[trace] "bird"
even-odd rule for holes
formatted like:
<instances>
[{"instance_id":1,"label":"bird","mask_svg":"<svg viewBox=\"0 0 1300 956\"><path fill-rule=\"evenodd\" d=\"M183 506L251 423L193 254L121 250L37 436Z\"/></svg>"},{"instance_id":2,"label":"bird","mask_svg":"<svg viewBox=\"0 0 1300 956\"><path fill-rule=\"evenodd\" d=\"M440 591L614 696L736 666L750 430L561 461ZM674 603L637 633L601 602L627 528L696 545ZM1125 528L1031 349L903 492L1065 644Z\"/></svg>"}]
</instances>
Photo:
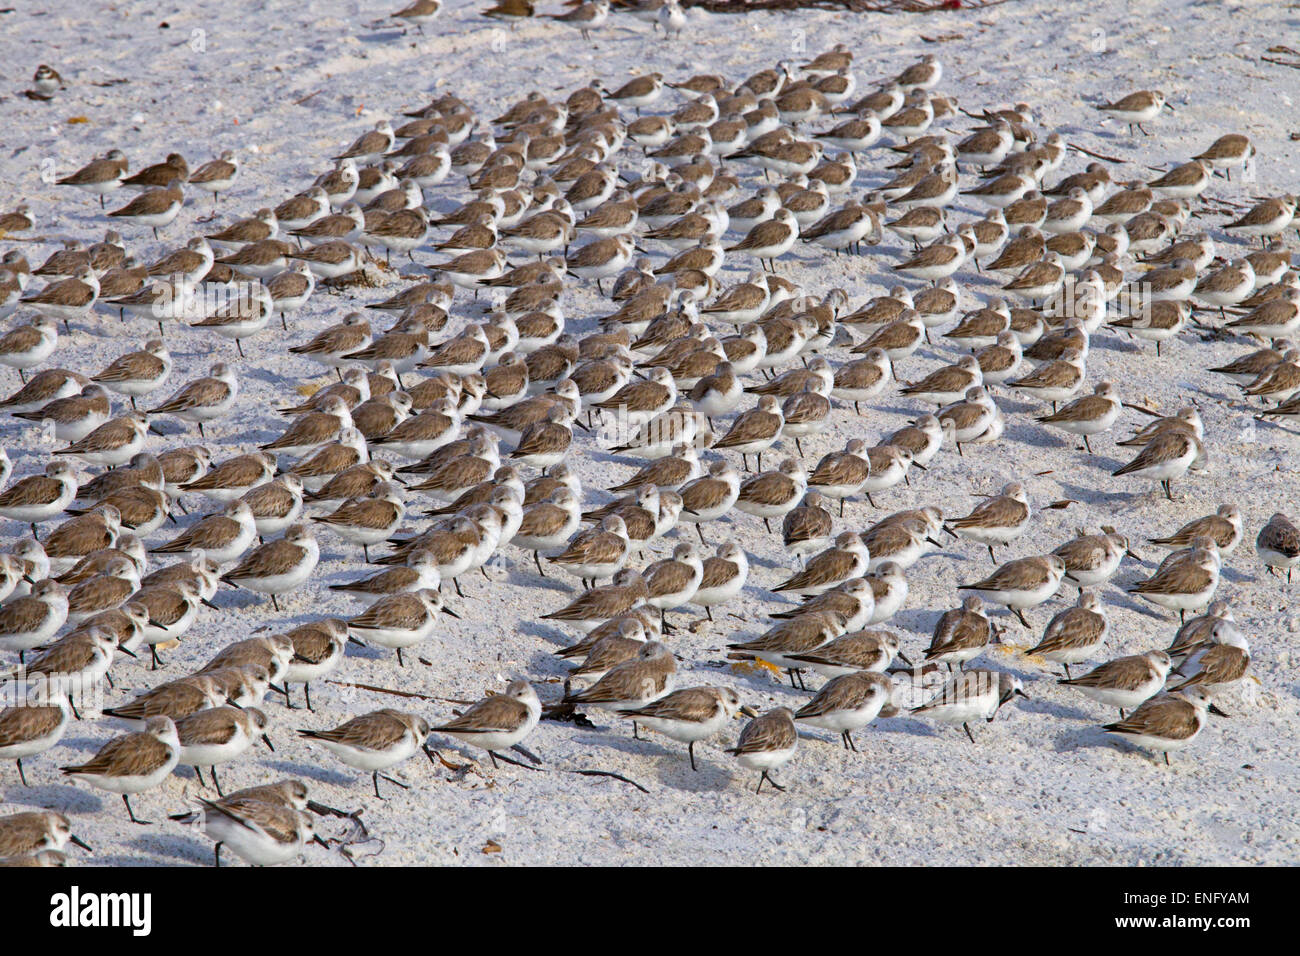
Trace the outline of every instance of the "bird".
<instances>
[{"instance_id":1,"label":"bird","mask_svg":"<svg viewBox=\"0 0 1300 956\"><path fill-rule=\"evenodd\" d=\"M924 715L944 723L961 725L971 743L975 742L968 721L980 718L992 723L1001 707L1017 696L1028 699L1020 678L1008 673L982 669L974 669L960 673L951 679L923 705L911 709L911 713Z\"/></svg>"},{"instance_id":2,"label":"bird","mask_svg":"<svg viewBox=\"0 0 1300 956\"><path fill-rule=\"evenodd\" d=\"M424 717L389 708L385 708L355 717L334 728L323 730L302 729L298 736L324 747L349 766L371 773L376 799L384 799L379 790L379 777L404 789L410 786L380 772L410 757L423 746L431 728Z\"/></svg>"},{"instance_id":3,"label":"bird","mask_svg":"<svg viewBox=\"0 0 1300 956\"><path fill-rule=\"evenodd\" d=\"M431 733L442 733L486 750L494 766L497 767L497 752L517 746L534 730L541 716L541 704L535 690L527 680L517 679L510 682L502 693L492 695L478 701L447 723L431 727Z\"/></svg>"},{"instance_id":4,"label":"bird","mask_svg":"<svg viewBox=\"0 0 1300 956\"><path fill-rule=\"evenodd\" d=\"M786 788L772 780L769 772L788 762L793 757L797 747L798 735L792 711L786 707L776 707L751 720L742 731L735 746L726 750L745 768L760 770L760 777L755 792L760 793L764 781L783 793Z\"/></svg>"},{"instance_id":5,"label":"bird","mask_svg":"<svg viewBox=\"0 0 1300 956\"><path fill-rule=\"evenodd\" d=\"M86 762L60 768L65 775L95 787L120 794L132 824L147 825L150 821L137 819L128 797L159 786L178 764L181 750L176 723L166 715L148 717L142 730L110 739Z\"/></svg>"}]
</instances>

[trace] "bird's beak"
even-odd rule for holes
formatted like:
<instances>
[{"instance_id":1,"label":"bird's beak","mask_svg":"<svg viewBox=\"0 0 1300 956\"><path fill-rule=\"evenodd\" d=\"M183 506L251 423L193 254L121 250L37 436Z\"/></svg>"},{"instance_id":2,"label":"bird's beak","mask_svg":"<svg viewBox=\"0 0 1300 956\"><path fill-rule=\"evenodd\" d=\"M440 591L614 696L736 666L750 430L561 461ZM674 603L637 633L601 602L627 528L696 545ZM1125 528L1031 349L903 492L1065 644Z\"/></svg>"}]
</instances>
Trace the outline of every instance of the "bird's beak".
<instances>
[{"instance_id":1,"label":"bird's beak","mask_svg":"<svg viewBox=\"0 0 1300 956\"><path fill-rule=\"evenodd\" d=\"M914 666L908 657L900 651L896 656L899 659L910 668Z\"/></svg>"},{"instance_id":2,"label":"bird's beak","mask_svg":"<svg viewBox=\"0 0 1300 956\"><path fill-rule=\"evenodd\" d=\"M1017 689L1014 693L1019 696L1027 700L1032 699L1021 689Z\"/></svg>"},{"instance_id":3,"label":"bird's beak","mask_svg":"<svg viewBox=\"0 0 1300 956\"><path fill-rule=\"evenodd\" d=\"M926 540L933 545L938 548L942 550L943 546L942 542L941 542L930 536L927 536Z\"/></svg>"},{"instance_id":4,"label":"bird's beak","mask_svg":"<svg viewBox=\"0 0 1300 956\"><path fill-rule=\"evenodd\" d=\"M925 466L914 461L911 463L911 467L916 468L924 472L928 470Z\"/></svg>"},{"instance_id":5,"label":"bird's beak","mask_svg":"<svg viewBox=\"0 0 1300 956\"><path fill-rule=\"evenodd\" d=\"M83 840L73 833L69 838L70 842L87 851L93 853L93 849Z\"/></svg>"},{"instance_id":6,"label":"bird's beak","mask_svg":"<svg viewBox=\"0 0 1300 956\"><path fill-rule=\"evenodd\" d=\"M739 714L752 719L758 717L759 713L753 708L747 705L743 705L738 712Z\"/></svg>"},{"instance_id":7,"label":"bird's beak","mask_svg":"<svg viewBox=\"0 0 1300 956\"><path fill-rule=\"evenodd\" d=\"M422 748L431 763L435 768L438 766L438 762L433 750L426 745Z\"/></svg>"},{"instance_id":8,"label":"bird's beak","mask_svg":"<svg viewBox=\"0 0 1300 956\"><path fill-rule=\"evenodd\" d=\"M1163 106L1171 112L1176 112L1174 108L1170 103L1166 102Z\"/></svg>"},{"instance_id":9,"label":"bird's beak","mask_svg":"<svg viewBox=\"0 0 1300 956\"><path fill-rule=\"evenodd\" d=\"M319 844L326 849L330 849L328 842L323 839L320 835L316 835L314 834L312 839L310 842Z\"/></svg>"},{"instance_id":10,"label":"bird's beak","mask_svg":"<svg viewBox=\"0 0 1300 956\"><path fill-rule=\"evenodd\" d=\"M216 610L221 610L221 608L214 603L209 599L201 598L201 603L210 608Z\"/></svg>"},{"instance_id":11,"label":"bird's beak","mask_svg":"<svg viewBox=\"0 0 1300 956\"><path fill-rule=\"evenodd\" d=\"M362 641L353 636L349 635L348 639L348 643L363 647L366 646Z\"/></svg>"},{"instance_id":12,"label":"bird's beak","mask_svg":"<svg viewBox=\"0 0 1300 956\"><path fill-rule=\"evenodd\" d=\"M1209 713L1225 718L1230 716L1214 704L1212 703L1207 708Z\"/></svg>"},{"instance_id":13,"label":"bird's beak","mask_svg":"<svg viewBox=\"0 0 1300 956\"><path fill-rule=\"evenodd\" d=\"M461 616L451 609L444 606L442 609L443 613L445 613L455 618L459 619Z\"/></svg>"},{"instance_id":14,"label":"bird's beak","mask_svg":"<svg viewBox=\"0 0 1300 956\"><path fill-rule=\"evenodd\" d=\"M118 651L134 659L138 659L136 654L120 644L117 648Z\"/></svg>"},{"instance_id":15,"label":"bird's beak","mask_svg":"<svg viewBox=\"0 0 1300 956\"><path fill-rule=\"evenodd\" d=\"M1125 554L1135 560L1140 561L1144 560L1135 552L1130 548L1125 550Z\"/></svg>"},{"instance_id":16,"label":"bird's beak","mask_svg":"<svg viewBox=\"0 0 1300 956\"><path fill-rule=\"evenodd\" d=\"M275 752L275 749L272 744L270 740L268 735L262 734L262 739L267 747L271 752Z\"/></svg>"}]
</instances>

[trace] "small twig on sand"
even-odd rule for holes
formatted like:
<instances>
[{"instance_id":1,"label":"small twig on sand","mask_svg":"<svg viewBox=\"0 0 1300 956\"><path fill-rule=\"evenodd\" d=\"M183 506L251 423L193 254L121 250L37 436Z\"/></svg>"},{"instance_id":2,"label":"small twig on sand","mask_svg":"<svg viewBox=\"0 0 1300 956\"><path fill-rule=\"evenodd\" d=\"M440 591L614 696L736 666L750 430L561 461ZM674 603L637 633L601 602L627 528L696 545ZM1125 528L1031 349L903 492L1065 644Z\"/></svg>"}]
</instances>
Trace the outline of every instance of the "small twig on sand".
<instances>
[{"instance_id":1,"label":"small twig on sand","mask_svg":"<svg viewBox=\"0 0 1300 956\"><path fill-rule=\"evenodd\" d=\"M616 772L594 769L556 767L555 771L595 777L609 777L628 784L647 794L651 793L648 789L636 782ZM431 759L435 759L448 769L461 774L472 768L482 776L482 770L474 763L460 765L449 762L439 751L431 749L426 751ZM547 767L535 766L497 751L492 754L495 760L535 772L550 772ZM525 748L516 744L511 749L519 753L535 764L542 764L541 759Z\"/></svg>"},{"instance_id":2,"label":"small twig on sand","mask_svg":"<svg viewBox=\"0 0 1300 956\"><path fill-rule=\"evenodd\" d=\"M615 772L589 769L578 769L576 770L564 770L567 772L588 776L597 776L613 778L630 785L634 787L643 793L647 794L651 793L648 789L632 780Z\"/></svg>"},{"instance_id":3,"label":"small twig on sand","mask_svg":"<svg viewBox=\"0 0 1300 956\"><path fill-rule=\"evenodd\" d=\"M387 688L376 685L354 682L346 682L331 679L326 682L340 686L386 694L399 697L451 703L461 705L469 705L475 703L475 701L441 697L414 692Z\"/></svg>"},{"instance_id":4,"label":"small twig on sand","mask_svg":"<svg viewBox=\"0 0 1300 956\"><path fill-rule=\"evenodd\" d=\"M1120 403L1125 407L1142 413L1152 417L1160 417L1160 413L1147 407L1133 403L1126 403Z\"/></svg>"},{"instance_id":5,"label":"small twig on sand","mask_svg":"<svg viewBox=\"0 0 1300 956\"><path fill-rule=\"evenodd\" d=\"M1108 162L1120 164L1126 162L1126 160L1102 154L1094 151L1075 143L1067 143L1068 148L1092 157Z\"/></svg>"},{"instance_id":6,"label":"small twig on sand","mask_svg":"<svg viewBox=\"0 0 1300 956\"><path fill-rule=\"evenodd\" d=\"M500 752L495 752L494 755L496 760L505 762L509 764L533 771L539 772L543 772L542 768L534 766L506 755Z\"/></svg>"},{"instance_id":7,"label":"small twig on sand","mask_svg":"<svg viewBox=\"0 0 1300 956\"><path fill-rule=\"evenodd\" d=\"M294 106L302 105L311 99L323 92L323 89L318 89L310 93L293 102Z\"/></svg>"},{"instance_id":8,"label":"small twig on sand","mask_svg":"<svg viewBox=\"0 0 1300 956\"><path fill-rule=\"evenodd\" d=\"M364 683L330 680L326 682L339 686L370 691L395 696L427 700L436 700L432 696L414 692L398 690Z\"/></svg>"},{"instance_id":9,"label":"small twig on sand","mask_svg":"<svg viewBox=\"0 0 1300 956\"><path fill-rule=\"evenodd\" d=\"M364 813L364 808L349 812L337 809L320 803L316 801L308 801L308 809L317 814L323 816L332 816L342 818L359 818L362 813Z\"/></svg>"}]
</instances>

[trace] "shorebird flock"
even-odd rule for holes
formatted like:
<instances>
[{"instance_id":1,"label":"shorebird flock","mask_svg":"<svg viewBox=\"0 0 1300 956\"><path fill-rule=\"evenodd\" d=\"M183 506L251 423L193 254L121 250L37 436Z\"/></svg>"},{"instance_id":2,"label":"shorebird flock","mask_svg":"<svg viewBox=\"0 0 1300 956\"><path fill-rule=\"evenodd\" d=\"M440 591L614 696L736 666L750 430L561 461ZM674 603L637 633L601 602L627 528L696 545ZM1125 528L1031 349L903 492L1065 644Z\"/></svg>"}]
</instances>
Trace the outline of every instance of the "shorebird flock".
<instances>
[{"instance_id":1,"label":"shorebird flock","mask_svg":"<svg viewBox=\"0 0 1300 956\"><path fill-rule=\"evenodd\" d=\"M717 739L759 793L802 744L857 749L872 721L913 717L950 726L954 746L999 746L971 729L1026 695L1025 672L1060 678L1046 693L1091 698L1106 732L1163 756L1194 743L1225 692L1252 678L1249 643L1218 591L1223 560L1255 533L1256 573L1287 580L1300 558L1300 532L1283 513L1250 530L1232 502L1178 521L1173 489L1211 464L1199 396L1167 414L1140 405L1133 382L1091 381L1087 363L1093 336L1128 337L1195 359L1201 340L1237 342L1241 356L1214 369L1270 419L1300 417L1300 281L1282 234L1296 225L1297 198L1246 189L1255 150L1245 135L1208 136L1200 153L1146 181L1111 179L1119 158L1082 154L1028 104L968 110L943 86L943 63L929 55L874 88L858 90L852 49L842 46L741 77L645 75L549 97L534 91L492 117L449 93L347 140L293 196L242 195L233 152L191 170L179 152L134 172L117 148L59 179L42 198L103 208L105 239L69 241L35 268L13 247L0 264L0 314L16 316L0 355L21 385L0 404L47 453L42 468L18 476L3 456L0 642L11 706L0 713L0 753L15 779L118 793L135 824L140 794L166 805L168 779L182 764L209 791L198 806L168 808L252 864L294 860L316 836L304 783L272 779L251 753L275 734L297 734L315 754L360 772L368 799L402 799L389 769L423 751L437 768L454 740L528 771L547 767L525 744L541 720L653 733L684 745L691 769L708 759L696 745ZM566 633L564 681L522 675L466 706L323 713L310 730L311 685L358 675L350 644L391 651L413 690L429 690L418 649L456 632L505 563L517 579L561 578L566 598L548 581L542 620ZM906 482L943 495L933 473L949 455L1015 466L1004 406L1027 401L1039 432L1065 433L1053 460L1080 485L1150 488L1150 508L1168 511L1168 535L1140 543L1113 526L1081 531L1046 554L1016 547L1044 510L1072 504L1031 500L1028 474L960 514L932 505L888 513L890 490ZM253 338L320 365L328 383L314 390L284 376L281 435L254 448L238 434L214 443L204 431L240 407L244 341ZM937 551L991 564L954 592L929 639L886 626L906 601L915 564ZM1168 621L1148 628L1144 652L1112 657L1107 585L1137 548L1170 551L1156 571L1126 588ZM0 856L16 863L60 863L73 836L67 817L51 810L0 818ZM166 660L195 624L257 601L268 632L233 641L211 626L208 664L183 674ZM140 346L100 368L62 368L59 343L124 321L139 329ZM781 276L789 256L893 286L868 302ZM324 535L340 540L352 617L313 615ZM1098 121L1157 137L1167 97L1143 90L1099 106ZM63 768L42 762L97 691L117 696L84 732L102 738L98 750ZM214 225L147 262L131 249L169 229L186 202L212 203ZM791 563L759 583L736 527L767 536ZM675 633L720 633L730 664L687 659ZM361 312L332 307L327 327L303 328L295 313L345 295L365 298ZM610 489L583 487L584 458L629 469ZM222 358L176 375L169 339ZM834 427L853 435L841 450L806 458L804 443ZM1018 673L972 662L1015 638ZM259 785L227 795L217 774L241 764ZM903 403L915 416L886 435L873 411ZM1133 459L1110 474L1092 454L1108 440ZM37 227L26 204L0 217L10 237ZM737 609L767 619L760 634L728 625ZM745 700L777 691L791 702L760 713ZM609 14L605 3L581 5L584 33ZM1224 216L1213 232L1188 232L1191 216ZM1061 595L1068 605L1049 619L1026 614ZM137 696L111 689L115 677L149 687Z\"/></svg>"}]
</instances>

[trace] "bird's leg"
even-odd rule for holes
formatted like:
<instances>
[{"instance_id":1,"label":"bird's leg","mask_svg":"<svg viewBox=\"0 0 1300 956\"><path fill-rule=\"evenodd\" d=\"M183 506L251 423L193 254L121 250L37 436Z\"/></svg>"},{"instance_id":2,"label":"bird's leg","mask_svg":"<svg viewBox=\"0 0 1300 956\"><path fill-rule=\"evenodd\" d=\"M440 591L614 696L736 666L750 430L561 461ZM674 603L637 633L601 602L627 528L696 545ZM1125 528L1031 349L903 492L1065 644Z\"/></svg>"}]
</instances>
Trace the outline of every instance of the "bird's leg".
<instances>
[{"instance_id":1,"label":"bird's leg","mask_svg":"<svg viewBox=\"0 0 1300 956\"><path fill-rule=\"evenodd\" d=\"M128 795L123 793L122 797L128 811L129 818L133 824L140 825L151 825L151 821L141 820L136 817L130 804Z\"/></svg>"}]
</instances>

